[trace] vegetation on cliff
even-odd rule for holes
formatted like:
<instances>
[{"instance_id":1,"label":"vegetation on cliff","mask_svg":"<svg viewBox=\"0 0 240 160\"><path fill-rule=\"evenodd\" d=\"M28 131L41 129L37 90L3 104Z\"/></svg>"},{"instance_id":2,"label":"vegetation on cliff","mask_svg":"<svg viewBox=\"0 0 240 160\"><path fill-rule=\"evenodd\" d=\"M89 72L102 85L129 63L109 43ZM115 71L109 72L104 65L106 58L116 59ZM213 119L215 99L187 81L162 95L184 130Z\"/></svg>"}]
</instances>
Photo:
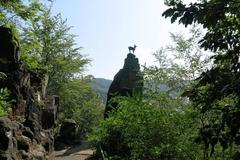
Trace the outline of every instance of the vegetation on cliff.
<instances>
[{"instance_id":1,"label":"vegetation on cliff","mask_svg":"<svg viewBox=\"0 0 240 160\"><path fill-rule=\"evenodd\" d=\"M171 18L172 23L176 21L186 26L195 25L190 31L190 36L178 34L171 34L172 44L159 50L154 53L157 64L150 66L143 66L143 73L145 86L143 96L121 96L111 99L112 103L119 104L117 108L110 112L107 118L99 123L103 115L103 109L102 104L92 87L93 77L84 75L85 68L90 62L89 58L81 54L81 48L75 44L75 35L70 34L72 28L67 25L67 21L58 14L53 17L50 6L55 4L51 1L34 0L27 3L23 0L10 1L4 0L0 2L0 25L5 25L13 29L20 41L23 62L27 68L39 76L44 75L48 84L47 93L60 95L60 121L71 118L75 120L80 129L78 133L82 136L88 135L89 140L98 150L100 155L108 159L157 159L240 159L240 108L239 82L240 76L239 54L240 46L240 16L239 12L240 6L239 0L201 0L186 5L180 0L164 0L168 8L162 16ZM7 89L0 89L0 116L5 115L9 112L8 93ZM204 30L198 30L197 25L201 26Z\"/></svg>"},{"instance_id":2,"label":"vegetation on cliff","mask_svg":"<svg viewBox=\"0 0 240 160\"><path fill-rule=\"evenodd\" d=\"M75 35L71 34L71 28L67 24L67 20L62 18L60 14L52 15L50 6L55 4L53 2L36 0L28 2L20 0L16 1L1 1L0 6L0 18L1 25L9 26L17 32L20 43L22 61L26 67L39 77L43 78L43 85L47 85L47 94L52 95L60 95L60 122L67 118L71 118L77 121L77 125L80 127L79 132L83 135L90 129L92 125L96 125L101 116L100 114L102 109L101 102L91 87L91 79L84 75L86 65L90 63L90 59L80 53L82 47L78 47L75 42ZM1 94L1 101L6 95Z\"/></svg>"}]
</instances>

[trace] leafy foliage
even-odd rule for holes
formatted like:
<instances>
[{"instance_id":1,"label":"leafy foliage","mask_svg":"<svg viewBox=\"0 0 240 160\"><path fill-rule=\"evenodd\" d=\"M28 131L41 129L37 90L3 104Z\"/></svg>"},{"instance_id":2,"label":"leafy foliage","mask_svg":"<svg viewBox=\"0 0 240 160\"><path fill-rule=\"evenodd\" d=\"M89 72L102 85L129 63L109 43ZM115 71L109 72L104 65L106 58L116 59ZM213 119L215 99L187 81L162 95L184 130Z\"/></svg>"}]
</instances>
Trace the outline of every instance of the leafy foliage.
<instances>
[{"instance_id":1,"label":"leafy foliage","mask_svg":"<svg viewBox=\"0 0 240 160\"><path fill-rule=\"evenodd\" d=\"M11 110L11 103L9 101L9 92L7 88L0 88L0 117L3 116L7 115ZM4 73L0 72L0 80L4 79L5 77L6 79L6 75Z\"/></svg>"},{"instance_id":2,"label":"leafy foliage","mask_svg":"<svg viewBox=\"0 0 240 160\"><path fill-rule=\"evenodd\" d=\"M89 137L89 141L96 147L101 147L107 156L111 159L198 159L202 159L202 152L200 147L194 141L197 136L198 127L200 126L200 118L196 111L191 108L191 104L188 99L180 96L183 91L190 86L193 79L209 66L209 62L203 52L199 49L195 43L200 36L200 32L196 27L191 30L191 34L190 38L179 34L170 34L173 40L172 44L154 53L157 64L150 67L144 66L144 82L145 84L144 99L137 97L119 97L113 100L113 104L116 100L119 107L111 113L107 119L101 123L99 127L95 129ZM172 57L168 56L170 53L174 53ZM181 62L190 62L186 64Z\"/></svg>"},{"instance_id":3,"label":"leafy foliage","mask_svg":"<svg viewBox=\"0 0 240 160\"><path fill-rule=\"evenodd\" d=\"M24 58L29 66L29 68L42 68L46 70L49 76L49 93L57 93L63 83L67 82L70 78L82 72L85 65L89 63L89 59L80 54L80 47L75 47L75 35L69 34L71 27L68 27L66 23L67 21L62 19L60 14L53 17L51 17L50 9L46 8L37 19L32 20L30 26L26 27L22 35L23 53Z\"/></svg>"},{"instance_id":4,"label":"leafy foliage","mask_svg":"<svg viewBox=\"0 0 240 160\"><path fill-rule=\"evenodd\" d=\"M174 94L178 93L178 95L182 93L185 89L189 87L193 80L199 76L202 72L207 70L211 66L211 62L207 53L202 51L197 44L198 41L202 35L201 30L198 26L194 26L190 29L189 36L179 33L174 34L170 33L172 41L171 45L168 45L155 52L154 54L156 61L155 65L149 66L144 66L145 80L145 85L150 88L156 90L156 92L163 90L170 93Z\"/></svg>"},{"instance_id":5,"label":"leafy foliage","mask_svg":"<svg viewBox=\"0 0 240 160\"><path fill-rule=\"evenodd\" d=\"M112 112L108 118L103 122L100 127L95 130L89 139L96 146L101 145L106 152L108 156L114 159L183 159L197 156L196 150L197 146L190 140L194 137L187 137L186 134L191 130L193 126L187 124L187 118L189 115L185 112L180 112L169 109L173 107L170 105L165 107L159 106L155 103L145 102L141 101L141 98L135 97L136 98L124 97L118 97L119 108L114 112ZM161 109L157 108L161 107Z\"/></svg>"},{"instance_id":6,"label":"leafy foliage","mask_svg":"<svg viewBox=\"0 0 240 160\"><path fill-rule=\"evenodd\" d=\"M23 54L23 58L28 66L29 70L40 69L38 68L45 70L49 78L48 83L48 94L56 94L60 96L61 115L60 118L62 120L71 118L75 120L79 128L80 128L79 133L82 137L90 130L92 126L95 126L101 117L102 109L100 101L91 87L91 79L83 75L84 67L91 61L80 53L81 47L77 47L75 43L75 35L70 34L71 27L67 26L67 20L63 20L60 14L53 16L51 14L51 8L44 7L35 18L30 20L27 26L23 30L21 37L21 41Z\"/></svg>"},{"instance_id":7,"label":"leafy foliage","mask_svg":"<svg viewBox=\"0 0 240 160\"><path fill-rule=\"evenodd\" d=\"M76 36L70 33L71 28L67 24L67 20L63 19L60 14L53 16L51 12L52 1L50 0L43 1L39 0L25 1L27 0L14 0L10 1L4 0L0 2L0 25L7 25L19 31L19 35L21 52L21 58L25 66L29 69L31 73L35 74L40 77L45 78L44 83L46 85L48 80L47 94L60 95L61 105L61 120L67 118L71 118L77 121L81 129L80 133L82 137L87 133L94 124L95 126L101 117L102 110L100 101L90 86L90 80L83 74L85 67L90 61L90 60L80 53L81 47L77 47L75 40ZM0 101L0 102L5 103L5 93Z\"/></svg>"},{"instance_id":8,"label":"leafy foliage","mask_svg":"<svg viewBox=\"0 0 240 160\"><path fill-rule=\"evenodd\" d=\"M203 117L203 126L200 132L199 140L205 144L205 158L209 157L208 149L211 150L210 155L214 154L214 149L219 143L225 151L228 147L232 151L233 146L238 146L240 124L239 113L240 113L239 106L240 102L239 95L239 53L240 35L239 31L240 27L240 13L239 15L240 3L238 0L231 0L225 1L217 0L201 1L196 3L192 3L188 5L173 0L169 5L171 7L162 14L166 17L171 17L171 21L174 22L179 18L179 22L187 26L193 23L200 23L206 30L206 34L199 42L202 48L215 52L215 54L212 58L214 62L213 66L210 70L203 72L196 81L198 83L192 87L192 89L187 92L187 94L193 102L195 107L198 108ZM238 152L235 152L235 157L239 156Z\"/></svg>"},{"instance_id":9,"label":"leafy foliage","mask_svg":"<svg viewBox=\"0 0 240 160\"><path fill-rule=\"evenodd\" d=\"M91 80L90 80L86 78L82 79L74 79L65 83L63 87L61 88L60 93L61 100L60 102L63 119L68 118L74 119L77 123L77 124L80 129L80 133L78 133L82 136L86 135L86 133L90 131L92 127L97 125L100 120L103 116L103 107L101 102L94 91L92 90L91 85Z\"/></svg>"},{"instance_id":10,"label":"leafy foliage","mask_svg":"<svg viewBox=\"0 0 240 160\"><path fill-rule=\"evenodd\" d=\"M26 21L28 21L33 18L40 12L43 5L40 1L41 0L34 0L29 3L24 0L3 0L1 1L0 2L0 25L4 25L9 24L16 26L18 26L19 30L24 25Z\"/></svg>"},{"instance_id":11,"label":"leafy foliage","mask_svg":"<svg viewBox=\"0 0 240 160\"><path fill-rule=\"evenodd\" d=\"M5 88L1 88L0 91L0 117L3 116L7 115L11 110L11 104L10 104L8 99L9 93L9 91Z\"/></svg>"}]
</instances>

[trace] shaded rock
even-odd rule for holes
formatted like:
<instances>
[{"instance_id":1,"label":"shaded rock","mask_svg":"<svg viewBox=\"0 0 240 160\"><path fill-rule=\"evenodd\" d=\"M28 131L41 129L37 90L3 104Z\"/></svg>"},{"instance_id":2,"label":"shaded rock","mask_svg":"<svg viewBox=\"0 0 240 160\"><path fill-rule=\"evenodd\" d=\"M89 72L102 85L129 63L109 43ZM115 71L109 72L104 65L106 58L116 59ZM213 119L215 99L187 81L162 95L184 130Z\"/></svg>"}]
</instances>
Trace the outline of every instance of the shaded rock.
<instances>
[{"instance_id":1,"label":"shaded rock","mask_svg":"<svg viewBox=\"0 0 240 160\"><path fill-rule=\"evenodd\" d=\"M0 52L1 50L0 58L2 62L0 66L2 70L6 72L8 72L11 70L15 69L15 65L10 66L10 65L6 67L5 64L9 63L16 64L18 63L20 59L19 48L19 44L11 29L6 27L0 26L0 36L1 34L0 41ZM2 68L3 66L2 65L7 68Z\"/></svg>"},{"instance_id":2,"label":"shaded rock","mask_svg":"<svg viewBox=\"0 0 240 160\"><path fill-rule=\"evenodd\" d=\"M4 117L0 117L0 150L5 151L8 149L9 149L11 141L12 136L12 132L10 128L11 124L11 122L8 118Z\"/></svg>"},{"instance_id":3,"label":"shaded rock","mask_svg":"<svg viewBox=\"0 0 240 160\"><path fill-rule=\"evenodd\" d=\"M40 136L41 126L39 122L39 118L37 114L33 113L34 114L30 114L32 115L28 117L24 123L24 126L29 127L32 132L34 136L34 140L35 138L39 143L40 141Z\"/></svg>"},{"instance_id":4,"label":"shaded rock","mask_svg":"<svg viewBox=\"0 0 240 160\"><path fill-rule=\"evenodd\" d=\"M21 159L26 160L32 159L29 157L31 157L29 153L24 150L20 150L18 153L19 157L21 157Z\"/></svg>"},{"instance_id":5,"label":"shaded rock","mask_svg":"<svg viewBox=\"0 0 240 160\"><path fill-rule=\"evenodd\" d=\"M117 107L117 103L110 103L110 100L114 97L119 95L122 96L133 96L133 94L137 94L141 96L143 91L143 77L141 73L140 72L140 65L135 55L131 53L130 52L125 60L125 62L123 67L114 77L114 79L110 86L107 97L107 102L105 111L104 116L106 118L108 113L111 112L112 109Z\"/></svg>"},{"instance_id":6,"label":"shaded rock","mask_svg":"<svg viewBox=\"0 0 240 160\"><path fill-rule=\"evenodd\" d=\"M51 153L53 151L54 147L54 138L50 132L51 131L45 131L40 133L41 137L41 144L44 148L46 152Z\"/></svg>"},{"instance_id":7,"label":"shaded rock","mask_svg":"<svg viewBox=\"0 0 240 160\"><path fill-rule=\"evenodd\" d=\"M22 129L24 128L23 124L22 124L19 122L15 121L11 121L11 129L13 132L13 137L17 137L15 136L18 135L22 134Z\"/></svg>"},{"instance_id":8,"label":"shaded rock","mask_svg":"<svg viewBox=\"0 0 240 160\"><path fill-rule=\"evenodd\" d=\"M53 127L54 127L55 123L56 123L58 110L59 106L59 97L55 95L53 96L47 96L44 102L45 104L45 108L42 109L42 125L43 129L49 129Z\"/></svg>"},{"instance_id":9,"label":"shaded rock","mask_svg":"<svg viewBox=\"0 0 240 160\"><path fill-rule=\"evenodd\" d=\"M10 155L5 153L6 152L0 152L0 160L12 160L11 156Z\"/></svg>"},{"instance_id":10,"label":"shaded rock","mask_svg":"<svg viewBox=\"0 0 240 160\"><path fill-rule=\"evenodd\" d=\"M70 145L75 143L75 141L77 137L77 126L75 121L71 119L67 119L69 120L65 120L61 125L59 135L56 139L56 142L57 144L62 143Z\"/></svg>"},{"instance_id":11,"label":"shaded rock","mask_svg":"<svg viewBox=\"0 0 240 160\"><path fill-rule=\"evenodd\" d=\"M32 154L32 159L35 160L46 160L47 158L46 157L47 153L42 145L38 145L34 146L30 152L31 156Z\"/></svg>"},{"instance_id":12,"label":"shaded rock","mask_svg":"<svg viewBox=\"0 0 240 160\"><path fill-rule=\"evenodd\" d=\"M54 119L55 115L54 112L48 109L43 109L42 114L42 125L44 129L48 129L53 127L55 123L55 117Z\"/></svg>"},{"instance_id":13,"label":"shaded rock","mask_svg":"<svg viewBox=\"0 0 240 160\"><path fill-rule=\"evenodd\" d=\"M59 140L59 136L55 139L54 146L54 150L57 151L64 149L67 147L65 143L64 143Z\"/></svg>"},{"instance_id":14,"label":"shaded rock","mask_svg":"<svg viewBox=\"0 0 240 160\"><path fill-rule=\"evenodd\" d=\"M16 154L17 152L17 144L16 140L13 136L13 130L12 126L13 126L12 122L6 117L0 117L0 158L1 160L4 159L10 160L14 159L18 159Z\"/></svg>"},{"instance_id":15,"label":"shaded rock","mask_svg":"<svg viewBox=\"0 0 240 160\"><path fill-rule=\"evenodd\" d=\"M30 84L29 77L30 77L26 70L22 67L22 63L20 62L20 58L19 45L18 41L10 28L0 26L0 36L1 34L0 41L0 72L6 73L7 77L8 78L2 79L0 81L0 88L2 88L7 87L10 91L10 95L9 99L14 99L14 102L12 103L13 107L13 111L12 116L20 115L24 115L25 111L27 107L26 98L25 101L23 97L23 93L20 92L25 88L29 88Z\"/></svg>"},{"instance_id":16,"label":"shaded rock","mask_svg":"<svg viewBox=\"0 0 240 160\"><path fill-rule=\"evenodd\" d=\"M6 27L0 26L0 72L3 72L7 77L3 79L0 79L0 88L7 88L10 92L9 100L12 100L12 113L9 114L10 119L3 117L0 118L0 160L4 159L11 160L27 159L31 160L38 159L46 159L47 152L52 152L54 140L50 132L46 132L42 129L41 118L42 108L45 108L44 103L39 108L40 103L46 96L47 79L43 80L45 72L46 71L38 69L29 71L20 60L20 52L19 43L12 30ZM56 115L58 108L53 109L54 114L51 122L47 129L51 129L58 115ZM54 102L54 106L58 106L59 99L57 97Z\"/></svg>"},{"instance_id":17,"label":"shaded rock","mask_svg":"<svg viewBox=\"0 0 240 160\"><path fill-rule=\"evenodd\" d=\"M20 136L18 136L16 137L18 150L23 150L27 152L28 152L31 144L31 140L27 137L22 135Z\"/></svg>"},{"instance_id":18,"label":"shaded rock","mask_svg":"<svg viewBox=\"0 0 240 160\"><path fill-rule=\"evenodd\" d=\"M10 93L9 99L12 100L12 108L11 119L16 119L17 116L28 116L34 113L40 114L40 111L35 102L34 97L36 91L33 89L38 88L35 84L41 86L40 82L41 80L36 75L33 71L29 71L20 60L20 51L19 44L18 40L11 29L0 25L0 72L4 72L3 73L8 76L4 79L0 79L0 88L5 88L5 87L9 89Z\"/></svg>"},{"instance_id":19,"label":"shaded rock","mask_svg":"<svg viewBox=\"0 0 240 160\"><path fill-rule=\"evenodd\" d=\"M30 128L28 127L24 127L22 131L22 135L23 135L31 139L31 142L34 138L34 135Z\"/></svg>"}]
</instances>

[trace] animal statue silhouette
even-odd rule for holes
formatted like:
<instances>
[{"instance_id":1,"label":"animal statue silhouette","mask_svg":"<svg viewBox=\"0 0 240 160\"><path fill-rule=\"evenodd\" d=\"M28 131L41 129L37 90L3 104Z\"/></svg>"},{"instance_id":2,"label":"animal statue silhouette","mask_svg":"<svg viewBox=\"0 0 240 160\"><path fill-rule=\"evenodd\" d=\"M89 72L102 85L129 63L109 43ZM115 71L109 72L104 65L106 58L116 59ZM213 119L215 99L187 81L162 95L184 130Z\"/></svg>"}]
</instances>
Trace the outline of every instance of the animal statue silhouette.
<instances>
[{"instance_id":1,"label":"animal statue silhouette","mask_svg":"<svg viewBox=\"0 0 240 160\"><path fill-rule=\"evenodd\" d=\"M137 46L135 44L134 47L130 46L128 47L130 54L131 52L132 50L132 53L134 53Z\"/></svg>"}]
</instances>

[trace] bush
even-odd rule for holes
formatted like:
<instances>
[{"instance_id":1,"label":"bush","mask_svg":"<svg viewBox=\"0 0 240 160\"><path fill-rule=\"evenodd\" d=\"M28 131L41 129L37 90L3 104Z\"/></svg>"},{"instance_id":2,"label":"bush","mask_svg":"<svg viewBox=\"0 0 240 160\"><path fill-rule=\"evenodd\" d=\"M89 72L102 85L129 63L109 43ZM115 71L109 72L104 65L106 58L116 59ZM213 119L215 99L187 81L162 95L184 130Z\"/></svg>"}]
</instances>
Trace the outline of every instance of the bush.
<instances>
[{"instance_id":1,"label":"bush","mask_svg":"<svg viewBox=\"0 0 240 160\"><path fill-rule=\"evenodd\" d=\"M60 98L61 112L60 118L61 120L68 119L72 119L76 121L79 133L78 133L80 138L84 137L91 129L94 126L98 125L101 118L102 120L103 116L103 111L104 107L102 105L100 100L97 96L96 94L91 87L90 82L89 80L85 80L75 79L71 81L68 81L70 82L64 84L64 85L60 91L60 95L61 99Z\"/></svg>"},{"instance_id":2,"label":"bush","mask_svg":"<svg viewBox=\"0 0 240 160\"><path fill-rule=\"evenodd\" d=\"M119 97L114 100L119 103L119 108L113 111L106 120L102 121L101 125L92 132L88 138L91 144L92 144L96 147L102 146L101 147L107 155L107 156L113 159L140 159L144 160L149 159L153 160L162 159L194 159L201 154L197 152L198 148L193 142L194 137L190 137L189 134L192 130L190 115L185 111L174 110L167 108L162 108L156 107L154 103L150 102L142 101L141 98L136 97L132 98L128 97Z\"/></svg>"},{"instance_id":3,"label":"bush","mask_svg":"<svg viewBox=\"0 0 240 160\"><path fill-rule=\"evenodd\" d=\"M0 117L2 116L6 116L11 110L11 105L8 101L9 91L5 88L1 88L0 91Z\"/></svg>"}]
</instances>

